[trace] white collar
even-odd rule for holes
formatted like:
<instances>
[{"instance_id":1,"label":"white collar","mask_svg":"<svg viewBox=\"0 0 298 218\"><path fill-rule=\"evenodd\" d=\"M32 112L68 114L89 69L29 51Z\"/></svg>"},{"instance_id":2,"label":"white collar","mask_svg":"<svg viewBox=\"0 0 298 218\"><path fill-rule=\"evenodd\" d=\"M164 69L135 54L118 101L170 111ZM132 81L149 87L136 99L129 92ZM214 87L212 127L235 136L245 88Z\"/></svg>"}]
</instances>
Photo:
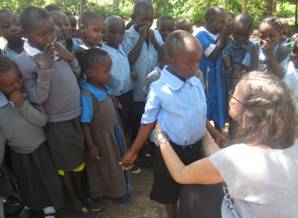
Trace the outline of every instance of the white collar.
<instances>
[{"instance_id":1,"label":"white collar","mask_svg":"<svg viewBox=\"0 0 298 218\"><path fill-rule=\"evenodd\" d=\"M197 31L200 32L206 32L212 39L216 41L219 35L220 34L214 34L210 32L203 26L199 27Z\"/></svg>"},{"instance_id":2,"label":"white collar","mask_svg":"<svg viewBox=\"0 0 298 218\"><path fill-rule=\"evenodd\" d=\"M41 53L41 51L39 49L32 47L29 43L27 39L26 39L23 46L25 52L30 56L34 56Z\"/></svg>"}]
</instances>

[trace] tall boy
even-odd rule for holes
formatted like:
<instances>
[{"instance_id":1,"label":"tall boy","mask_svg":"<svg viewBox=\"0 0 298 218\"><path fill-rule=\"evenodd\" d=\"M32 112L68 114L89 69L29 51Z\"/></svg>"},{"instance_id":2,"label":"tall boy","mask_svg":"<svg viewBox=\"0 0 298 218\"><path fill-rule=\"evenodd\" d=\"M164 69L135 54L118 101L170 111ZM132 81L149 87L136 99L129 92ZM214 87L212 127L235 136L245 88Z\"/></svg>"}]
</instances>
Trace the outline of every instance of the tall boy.
<instances>
[{"instance_id":1,"label":"tall boy","mask_svg":"<svg viewBox=\"0 0 298 218\"><path fill-rule=\"evenodd\" d=\"M219 128L223 128L225 123L227 120L227 113L225 109L224 95L223 84L223 80L221 72L221 67L222 51L226 43L227 38L230 34L232 29L230 25L225 27L225 13L223 9L216 7L212 7L206 11L205 15L206 27L200 27L196 36L202 45L203 53L202 59L199 65L200 70L202 71L204 76L207 89L207 115L209 119L214 121L215 125Z\"/></svg>"},{"instance_id":2,"label":"tall boy","mask_svg":"<svg viewBox=\"0 0 298 218\"><path fill-rule=\"evenodd\" d=\"M200 60L202 55L202 50L196 39L190 33L183 31L174 31L168 38L165 44L165 48L169 63L162 71L160 79L151 84L144 113L142 116L141 125L137 136L131 148L122 160L122 166L125 168L130 167L135 160L142 146L147 139L154 127L157 121L161 128L167 135L171 144L180 158L182 159L185 164L189 164L194 161L201 158L201 138L204 136L206 127L206 100L203 87L200 81L194 74L197 69L197 64ZM177 202L180 192L180 185L175 182L171 177L160 154L160 150L156 149L154 164L154 180L150 198L164 205L170 218L176 218Z\"/></svg>"}]
</instances>

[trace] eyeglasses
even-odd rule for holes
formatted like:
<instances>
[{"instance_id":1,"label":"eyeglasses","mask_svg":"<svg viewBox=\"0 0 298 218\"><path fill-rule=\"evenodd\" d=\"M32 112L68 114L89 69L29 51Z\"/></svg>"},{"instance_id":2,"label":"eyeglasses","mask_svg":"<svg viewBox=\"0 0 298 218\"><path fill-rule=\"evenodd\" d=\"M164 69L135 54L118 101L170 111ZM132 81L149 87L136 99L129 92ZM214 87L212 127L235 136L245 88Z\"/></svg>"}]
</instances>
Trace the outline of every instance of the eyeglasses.
<instances>
[{"instance_id":1,"label":"eyeglasses","mask_svg":"<svg viewBox=\"0 0 298 218\"><path fill-rule=\"evenodd\" d=\"M239 104L243 105L241 101L237 98L234 96L234 90L230 90L228 94L229 98L229 102L232 98L233 99L239 103Z\"/></svg>"}]
</instances>

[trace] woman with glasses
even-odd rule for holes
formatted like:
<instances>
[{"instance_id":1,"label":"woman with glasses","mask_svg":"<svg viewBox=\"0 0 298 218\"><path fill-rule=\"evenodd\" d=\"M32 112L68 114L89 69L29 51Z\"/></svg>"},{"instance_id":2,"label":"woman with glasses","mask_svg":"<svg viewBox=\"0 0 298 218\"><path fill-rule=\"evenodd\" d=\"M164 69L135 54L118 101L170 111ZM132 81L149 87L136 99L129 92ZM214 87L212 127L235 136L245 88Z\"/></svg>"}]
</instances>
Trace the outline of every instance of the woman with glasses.
<instances>
[{"instance_id":1,"label":"woman with glasses","mask_svg":"<svg viewBox=\"0 0 298 218\"><path fill-rule=\"evenodd\" d=\"M295 140L295 109L289 91L284 83L274 76L260 72L251 72L242 78L235 88L235 92L230 95L229 114L239 125L234 139L230 146L216 152L210 156L186 166L181 162L170 145L166 140L159 136L157 140L163 157L168 169L175 181L182 184L215 184L224 182L226 185L224 189L225 195L222 205L222 217L247 218L279 218L283 217L292 218L297 217L298 211L298 140Z\"/></svg>"}]
</instances>

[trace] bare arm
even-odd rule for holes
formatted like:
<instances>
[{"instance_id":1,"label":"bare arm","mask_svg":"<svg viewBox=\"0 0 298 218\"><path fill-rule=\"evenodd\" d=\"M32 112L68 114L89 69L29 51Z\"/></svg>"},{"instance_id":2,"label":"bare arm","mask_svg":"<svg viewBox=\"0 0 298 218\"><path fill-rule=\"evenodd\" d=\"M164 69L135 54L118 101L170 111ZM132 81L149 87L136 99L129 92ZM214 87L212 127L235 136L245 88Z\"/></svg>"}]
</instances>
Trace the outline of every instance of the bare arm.
<instances>
[{"instance_id":1,"label":"bare arm","mask_svg":"<svg viewBox=\"0 0 298 218\"><path fill-rule=\"evenodd\" d=\"M140 35L138 40L137 43L133 49L129 52L128 57L130 65L133 65L136 61L138 58L142 48L144 40L147 38L148 34L149 27L145 26L139 30Z\"/></svg>"}]
</instances>

